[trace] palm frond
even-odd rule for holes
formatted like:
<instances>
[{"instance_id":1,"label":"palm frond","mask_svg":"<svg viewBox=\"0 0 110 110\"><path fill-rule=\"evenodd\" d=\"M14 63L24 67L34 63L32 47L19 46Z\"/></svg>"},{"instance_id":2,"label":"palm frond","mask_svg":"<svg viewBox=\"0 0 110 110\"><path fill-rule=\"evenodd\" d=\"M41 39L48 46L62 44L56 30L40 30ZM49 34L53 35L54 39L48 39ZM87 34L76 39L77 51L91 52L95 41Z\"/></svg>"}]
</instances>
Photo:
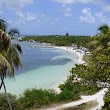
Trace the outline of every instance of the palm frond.
<instances>
[{"instance_id":1,"label":"palm frond","mask_svg":"<svg viewBox=\"0 0 110 110\"><path fill-rule=\"evenodd\" d=\"M0 54L0 64L1 66L0 70L1 70L3 71L0 71L0 76L3 76L4 75L3 72L4 74L2 67L6 67L5 71L4 69L6 75L7 70L10 74L9 75L10 77L14 76L14 72L13 68L8 61L4 56Z\"/></svg>"},{"instance_id":2,"label":"palm frond","mask_svg":"<svg viewBox=\"0 0 110 110\"><path fill-rule=\"evenodd\" d=\"M103 34L106 34L109 30L109 26L106 24L102 24L104 25L99 26L98 31L99 31Z\"/></svg>"},{"instance_id":3,"label":"palm frond","mask_svg":"<svg viewBox=\"0 0 110 110\"><path fill-rule=\"evenodd\" d=\"M5 20L1 19L0 19L0 29L2 29L4 31L8 30L7 29L7 24L8 24Z\"/></svg>"},{"instance_id":4,"label":"palm frond","mask_svg":"<svg viewBox=\"0 0 110 110\"><path fill-rule=\"evenodd\" d=\"M2 30L0 30L0 51L5 50L7 49L11 41L10 36L10 35Z\"/></svg>"},{"instance_id":5,"label":"palm frond","mask_svg":"<svg viewBox=\"0 0 110 110\"><path fill-rule=\"evenodd\" d=\"M12 66L18 69L21 65L22 68L22 64L20 59L19 54L16 48L14 47L16 46L10 45L9 49L7 53L7 59Z\"/></svg>"},{"instance_id":6,"label":"palm frond","mask_svg":"<svg viewBox=\"0 0 110 110\"><path fill-rule=\"evenodd\" d=\"M20 45L18 44L12 44L13 48L15 48L21 55L22 53L22 49Z\"/></svg>"},{"instance_id":7,"label":"palm frond","mask_svg":"<svg viewBox=\"0 0 110 110\"><path fill-rule=\"evenodd\" d=\"M10 31L8 32L10 36L14 37L13 36L15 37L16 33L19 37L20 34L18 30L16 29L10 29Z\"/></svg>"}]
</instances>

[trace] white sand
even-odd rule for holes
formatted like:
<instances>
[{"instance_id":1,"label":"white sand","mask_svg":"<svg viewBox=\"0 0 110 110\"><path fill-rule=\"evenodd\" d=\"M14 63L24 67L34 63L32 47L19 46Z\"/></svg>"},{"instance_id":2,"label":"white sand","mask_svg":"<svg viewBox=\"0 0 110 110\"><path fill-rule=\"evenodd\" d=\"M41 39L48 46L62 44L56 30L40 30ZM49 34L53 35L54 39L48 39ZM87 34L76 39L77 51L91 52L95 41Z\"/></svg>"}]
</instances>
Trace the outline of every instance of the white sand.
<instances>
[{"instance_id":1,"label":"white sand","mask_svg":"<svg viewBox=\"0 0 110 110\"><path fill-rule=\"evenodd\" d=\"M54 48L57 48L65 50L71 53L73 53L77 55L77 64L82 64L86 62L83 60L84 51L83 51L79 49L74 49L73 51L73 47L69 46L71 47L61 46L54 46ZM58 93L62 92L61 91L60 88L57 87L56 89L56 84L54 90ZM60 84L64 83L65 82L60 82ZM78 52L79 51L81 52Z\"/></svg>"},{"instance_id":2,"label":"white sand","mask_svg":"<svg viewBox=\"0 0 110 110\"><path fill-rule=\"evenodd\" d=\"M87 101L97 100L98 104L99 102L98 106L91 110L100 110L103 105L104 105L103 98L106 92L107 92L107 88L105 88L99 92L96 93L96 94L89 96L81 96L81 100L69 103L60 105L61 106L52 107L44 110L59 110L61 109L70 107L78 105L85 103L89 102ZM45 109L41 109L43 110Z\"/></svg>"},{"instance_id":3,"label":"white sand","mask_svg":"<svg viewBox=\"0 0 110 110\"><path fill-rule=\"evenodd\" d=\"M58 46L53 47L56 48L67 50L69 52L70 52L74 53L78 55L77 60L78 58L78 64L82 64L86 62L83 60L84 51L83 51L79 49L74 49L73 51L73 47L69 47L61 46L58 47ZM79 51L81 52L78 52Z\"/></svg>"},{"instance_id":4,"label":"white sand","mask_svg":"<svg viewBox=\"0 0 110 110\"><path fill-rule=\"evenodd\" d=\"M83 60L84 51L79 50L81 51L81 53L77 51L80 49L74 49L73 51L73 47L59 46L54 46L54 48L57 48L62 49L68 51L66 52L75 53L77 56L77 61L78 59L77 64L82 64L86 62ZM62 92L61 91L60 88L57 87L56 89L56 84L54 90L58 93ZM65 82L60 82L60 84L64 83Z\"/></svg>"}]
</instances>

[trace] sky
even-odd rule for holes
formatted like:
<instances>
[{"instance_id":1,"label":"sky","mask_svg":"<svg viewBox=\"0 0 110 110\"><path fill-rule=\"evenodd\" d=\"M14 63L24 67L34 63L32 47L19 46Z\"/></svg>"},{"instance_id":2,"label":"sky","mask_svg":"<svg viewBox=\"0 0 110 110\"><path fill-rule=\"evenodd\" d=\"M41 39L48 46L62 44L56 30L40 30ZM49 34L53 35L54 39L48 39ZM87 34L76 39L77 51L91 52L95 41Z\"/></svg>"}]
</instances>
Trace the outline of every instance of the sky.
<instances>
[{"instance_id":1,"label":"sky","mask_svg":"<svg viewBox=\"0 0 110 110\"><path fill-rule=\"evenodd\" d=\"M23 36L24 35L63 35L68 32L70 36L71 35L95 35L97 32L98 27L101 25L106 24L110 25L110 0L0 0L0 17L8 22L9 28L17 28Z\"/></svg>"}]
</instances>

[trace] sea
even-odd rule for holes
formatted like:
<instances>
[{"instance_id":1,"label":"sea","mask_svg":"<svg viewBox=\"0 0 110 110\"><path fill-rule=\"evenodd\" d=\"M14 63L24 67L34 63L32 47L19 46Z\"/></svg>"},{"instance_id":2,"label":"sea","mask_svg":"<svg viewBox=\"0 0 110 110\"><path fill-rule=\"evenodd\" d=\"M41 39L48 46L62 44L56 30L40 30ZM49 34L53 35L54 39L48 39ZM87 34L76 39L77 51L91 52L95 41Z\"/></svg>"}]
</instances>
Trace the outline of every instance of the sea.
<instances>
[{"instance_id":1,"label":"sea","mask_svg":"<svg viewBox=\"0 0 110 110\"><path fill-rule=\"evenodd\" d=\"M48 46L48 44L43 43L25 42L21 42L13 40L12 43L17 43L21 45L23 52L22 56L21 54L20 56L22 63L22 67L17 70L15 68L15 76L16 77L12 78L7 77L5 80L6 88L7 88L7 92L18 96L18 95L22 95L25 90L34 88L41 89L54 89L58 88L59 84L61 84L65 82L69 74L70 75L71 74L70 71L72 67L74 67L77 62L77 56L75 53L71 52L69 52L66 50L58 48L52 48ZM4 92L3 86L2 88L2 92Z\"/></svg>"}]
</instances>

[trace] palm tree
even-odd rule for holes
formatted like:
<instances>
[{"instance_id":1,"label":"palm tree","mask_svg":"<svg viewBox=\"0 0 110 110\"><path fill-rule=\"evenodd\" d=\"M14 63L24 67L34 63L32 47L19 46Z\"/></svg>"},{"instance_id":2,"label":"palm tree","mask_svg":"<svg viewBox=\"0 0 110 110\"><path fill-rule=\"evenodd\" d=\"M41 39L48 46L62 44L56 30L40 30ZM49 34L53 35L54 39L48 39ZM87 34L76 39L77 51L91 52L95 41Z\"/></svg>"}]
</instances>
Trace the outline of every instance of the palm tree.
<instances>
[{"instance_id":1,"label":"palm tree","mask_svg":"<svg viewBox=\"0 0 110 110\"><path fill-rule=\"evenodd\" d=\"M106 24L99 26L98 31L100 31L101 34L108 34L106 33L110 30L108 25Z\"/></svg>"},{"instance_id":2,"label":"palm tree","mask_svg":"<svg viewBox=\"0 0 110 110\"><path fill-rule=\"evenodd\" d=\"M110 41L110 29L109 26L106 24L99 26L99 28L97 30L101 32L99 33L97 35L93 37L93 40L88 44L88 46L91 51L94 51L94 53L99 53L99 52L102 52L102 50L104 50L104 48L107 48L108 45L109 45L109 41ZM95 50L95 51L94 51Z\"/></svg>"},{"instance_id":3,"label":"palm tree","mask_svg":"<svg viewBox=\"0 0 110 110\"><path fill-rule=\"evenodd\" d=\"M19 57L19 53L22 53L22 49L21 49L20 45L16 44L11 44L11 36L9 35L14 35L14 33L18 33L19 35L18 31L14 30L16 29L10 31L8 34L6 31L7 25L6 25L7 23L3 20L0 19L0 30L1 28L0 33L0 75L1 81L0 90L3 85L5 92L8 103L10 110L12 110L12 107L10 102L6 91L6 87L4 82L4 78L8 75L10 78L13 77L14 77L14 68L18 68L17 69L21 66L21 61Z\"/></svg>"}]
</instances>

